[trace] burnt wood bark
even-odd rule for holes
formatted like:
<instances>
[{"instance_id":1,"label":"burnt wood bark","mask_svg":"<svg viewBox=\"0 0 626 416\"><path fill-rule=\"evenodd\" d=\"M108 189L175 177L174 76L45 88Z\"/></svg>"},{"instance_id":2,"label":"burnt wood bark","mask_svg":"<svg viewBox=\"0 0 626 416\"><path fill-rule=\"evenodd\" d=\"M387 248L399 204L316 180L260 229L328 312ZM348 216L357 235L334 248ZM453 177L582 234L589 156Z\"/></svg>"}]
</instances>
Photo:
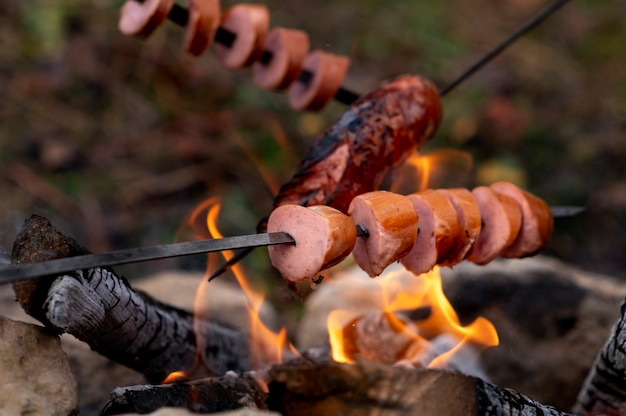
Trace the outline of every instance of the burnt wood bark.
<instances>
[{"instance_id":1,"label":"burnt wood bark","mask_svg":"<svg viewBox=\"0 0 626 416\"><path fill-rule=\"evenodd\" d=\"M538 415L560 416L567 415L550 406L544 405L512 390L499 387L474 377L437 370L416 370L363 361L355 365L332 363L321 365L284 365L272 367L270 374L268 408L286 415L315 416L319 415L346 414L355 416L378 415L464 416L513 415L525 416Z\"/></svg>"},{"instance_id":2,"label":"burnt wood bark","mask_svg":"<svg viewBox=\"0 0 626 416\"><path fill-rule=\"evenodd\" d=\"M604 346L597 355L595 362L582 387L574 411L582 415L599 415L614 416L626 414L626 299L621 306L620 317L614 326L608 339Z\"/></svg>"},{"instance_id":3,"label":"burnt wood bark","mask_svg":"<svg viewBox=\"0 0 626 416\"><path fill-rule=\"evenodd\" d=\"M177 382L161 385L143 385L117 388L111 392L111 397L102 410L101 415L113 415L131 413L138 413L142 414L156 411L162 407L174 407L185 408L196 413L212 413L242 408L265 409L265 394L254 379L249 375L239 376L230 372L221 377L203 379L190 382Z\"/></svg>"},{"instance_id":4,"label":"burnt wood bark","mask_svg":"<svg viewBox=\"0 0 626 416\"><path fill-rule=\"evenodd\" d=\"M194 321L192 314L157 301L145 293L133 289L127 280L109 268L96 268L77 271L56 277L42 277L13 283L17 299L27 313L58 333L68 333L87 343L92 349L109 358L144 374L150 382L161 382L170 372L184 370L192 378L221 375L230 370L241 372L250 369L248 342L247 336L240 331L217 322L209 321ZM12 258L13 264L37 262L87 253L86 249L55 227L45 218L34 215L27 219L14 244Z\"/></svg>"}]
</instances>

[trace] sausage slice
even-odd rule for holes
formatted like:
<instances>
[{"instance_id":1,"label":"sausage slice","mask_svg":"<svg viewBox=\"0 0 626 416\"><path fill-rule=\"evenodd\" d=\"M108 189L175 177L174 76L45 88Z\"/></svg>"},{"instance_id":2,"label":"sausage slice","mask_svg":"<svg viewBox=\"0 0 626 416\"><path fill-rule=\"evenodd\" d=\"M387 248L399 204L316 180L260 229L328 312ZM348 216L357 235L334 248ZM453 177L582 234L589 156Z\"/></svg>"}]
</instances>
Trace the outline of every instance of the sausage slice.
<instances>
[{"instance_id":1,"label":"sausage slice","mask_svg":"<svg viewBox=\"0 0 626 416\"><path fill-rule=\"evenodd\" d=\"M253 64L253 80L258 87L264 89L284 89L297 79L301 71L303 62L309 50L309 42L308 35L302 31L277 27L271 30L266 39L264 47L267 54L267 59L264 59L265 55Z\"/></svg>"},{"instance_id":2,"label":"sausage slice","mask_svg":"<svg viewBox=\"0 0 626 416\"><path fill-rule=\"evenodd\" d=\"M133 0L127 0L122 7L120 11L120 18L118 23L118 27L121 33L128 36L136 36L142 38L147 38L163 23L174 4L174 0L147 0L140 2Z\"/></svg>"},{"instance_id":3,"label":"sausage slice","mask_svg":"<svg viewBox=\"0 0 626 416\"><path fill-rule=\"evenodd\" d=\"M427 190L422 192L409 195L408 198L411 202L419 218L419 227L414 245L407 255L400 260L404 267L416 274L428 273L436 264L446 263L449 258L458 251L462 241L464 230L454 207L448 198L435 190Z\"/></svg>"},{"instance_id":4,"label":"sausage slice","mask_svg":"<svg viewBox=\"0 0 626 416\"><path fill-rule=\"evenodd\" d=\"M228 30L236 36L233 42L228 46L220 44L216 44L216 53L218 57L225 66L232 69L240 68L251 64L260 57L263 52L264 45L269 29L270 19L269 12L266 6L258 4L237 4L227 9L222 16L221 27Z\"/></svg>"},{"instance_id":5,"label":"sausage slice","mask_svg":"<svg viewBox=\"0 0 626 416\"><path fill-rule=\"evenodd\" d=\"M520 208L522 216L522 223L520 231L514 242L501 253L502 257L511 258L520 258L533 255L543 247L549 240L551 236L553 228L553 218L549 206L541 199L521 189L512 183L504 182L498 182L489 186L494 190L514 198L517 202Z\"/></svg>"},{"instance_id":6,"label":"sausage slice","mask_svg":"<svg viewBox=\"0 0 626 416\"><path fill-rule=\"evenodd\" d=\"M456 210L458 216L461 224L464 230L462 242L457 252L450 257L445 261L439 264L452 266L463 260L466 256L479 236L481 229L481 214L476 200L470 191L464 188L454 188L450 189L443 189L438 191L448 198Z\"/></svg>"},{"instance_id":7,"label":"sausage slice","mask_svg":"<svg viewBox=\"0 0 626 416\"><path fill-rule=\"evenodd\" d=\"M201 54L209 47L212 42L219 25L221 15L219 0L188 0L189 9L188 21L185 29L184 50L192 55L197 56Z\"/></svg>"},{"instance_id":8,"label":"sausage slice","mask_svg":"<svg viewBox=\"0 0 626 416\"><path fill-rule=\"evenodd\" d=\"M408 253L416 239L418 226L418 216L409 198L405 196L385 191L375 191L359 195L353 199L348 210L355 224L363 225L370 235L366 238L359 238L353 251L353 256L357 264L371 277L378 276L391 263L401 258Z\"/></svg>"},{"instance_id":9,"label":"sausage slice","mask_svg":"<svg viewBox=\"0 0 626 416\"><path fill-rule=\"evenodd\" d=\"M296 240L296 245L279 245L269 246L268 250L271 262L280 272L286 281L295 282L315 278L316 274L322 270L337 264L350 254L355 244L356 238L356 226L348 216L333 208L321 205L308 207L287 204L276 208L269 217L267 227L267 232L275 232L282 231L291 235Z\"/></svg>"},{"instance_id":10,"label":"sausage slice","mask_svg":"<svg viewBox=\"0 0 626 416\"><path fill-rule=\"evenodd\" d=\"M505 194L493 190L492 188L484 186L480 186L473 189L472 192L478 204L483 223L478 239L474 244L467 257L468 260L477 264L487 264L501 254L505 248L511 245L515 240L521 227L522 217L521 211L519 206L515 199Z\"/></svg>"},{"instance_id":11,"label":"sausage slice","mask_svg":"<svg viewBox=\"0 0 626 416\"><path fill-rule=\"evenodd\" d=\"M349 58L317 50L307 56L303 63L303 69L307 70L311 77L305 82L295 82L289 87L288 94L288 98L290 106L298 111L306 110L313 111L321 110L335 95L339 89L348 70L350 61Z\"/></svg>"}]
</instances>

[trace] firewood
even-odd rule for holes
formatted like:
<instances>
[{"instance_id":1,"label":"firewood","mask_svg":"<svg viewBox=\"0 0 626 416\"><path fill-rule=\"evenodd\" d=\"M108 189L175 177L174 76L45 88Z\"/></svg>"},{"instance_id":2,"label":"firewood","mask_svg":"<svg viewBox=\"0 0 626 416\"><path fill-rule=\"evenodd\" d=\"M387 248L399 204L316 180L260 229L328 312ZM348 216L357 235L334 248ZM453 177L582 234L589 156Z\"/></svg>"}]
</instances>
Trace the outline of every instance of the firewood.
<instances>
[{"instance_id":1,"label":"firewood","mask_svg":"<svg viewBox=\"0 0 626 416\"><path fill-rule=\"evenodd\" d=\"M239 376L231 372L223 376L203 379L190 382L175 382L170 384L156 385L141 385L126 387L118 387L111 392L111 397L102 410L101 415L112 415L130 413L138 413L143 414L155 411L163 407L171 407L186 408L196 413L212 413L242 408L267 409L264 403L265 393L251 375Z\"/></svg>"},{"instance_id":2,"label":"firewood","mask_svg":"<svg viewBox=\"0 0 626 416\"><path fill-rule=\"evenodd\" d=\"M544 405L514 391L500 387L474 377L438 370L419 370L396 367L362 360L357 365L332 363L321 365L288 365L274 366L270 371L268 408L284 415L301 415L305 416L347 414L355 416L384 414L389 415L455 416L510 415L567 415L550 406Z\"/></svg>"},{"instance_id":3,"label":"firewood","mask_svg":"<svg viewBox=\"0 0 626 416\"><path fill-rule=\"evenodd\" d=\"M109 358L144 374L150 382L161 382L170 372L184 370L193 378L221 375L230 370L241 372L250 369L248 337L242 332L215 321L195 321L191 313L156 301L147 294L133 289L127 280L109 268L84 269L56 277L42 277L13 283L16 298L27 313L58 333L68 333L85 342L94 350ZM34 215L27 219L14 244L12 255L12 263L32 263L51 259L86 254L87 250L54 226L45 218Z\"/></svg>"},{"instance_id":4,"label":"firewood","mask_svg":"<svg viewBox=\"0 0 626 416\"><path fill-rule=\"evenodd\" d=\"M601 415L614 416L626 414L626 300L622 303L620 317L614 326L605 345L600 351L580 391L574 411L578 414L585 415Z\"/></svg>"}]
</instances>

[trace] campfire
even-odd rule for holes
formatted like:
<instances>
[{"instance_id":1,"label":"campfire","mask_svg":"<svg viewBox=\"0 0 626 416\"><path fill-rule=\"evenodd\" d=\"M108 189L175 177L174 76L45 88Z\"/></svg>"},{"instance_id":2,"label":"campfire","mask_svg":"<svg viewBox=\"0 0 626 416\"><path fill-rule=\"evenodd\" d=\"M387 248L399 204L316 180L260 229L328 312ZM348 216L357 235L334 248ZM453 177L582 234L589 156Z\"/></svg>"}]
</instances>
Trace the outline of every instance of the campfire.
<instances>
[{"instance_id":1,"label":"campfire","mask_svg":"<svg viewBox=\"0 0 626 416\"><path fill-rule=\"evenodd\" d=\"M113 365L122 365L145 378L139 385L119 384L99 410L104 415L151 412L164 407L181 407L200 414L247 408L289 415L364 414L564 414L566 410L586 415L626 413L626 359L624 355L626 306L609 334L609 327L616 317L597 305L618 305L626 290L601 277L574 274L561 264L536 257L552 235L554 218L573 212L554 207L512 183L502 181L471 189L434 186L433 175L453 159L468 167L469 155L451 149L425 155L419 151L433 136L442 118L441 97L456 85L438 89L427 78L406 74L382 83L378 89L362 96L341 86L349 66L348 58L317 50L309 51L308 36L299 30L270 28L267 8L255 5L235 6L220 15L219 2L192 3L188 11L170 1L128 0L122 9L119 29L125 34L146 38L168 18L185 28L185 51L197 56L214 40L219 44L218 57L229 68L252 66L253 80L261 89L288 90L289 103L295 110L318 110L334 98L350 107L311 147L289 180L275 190L273 209L258 225L255 236L227 236L219 229L220 199L212 197L192 211L185 225L192 239L175 256L208 240L233 246L208 255L206 272L193 280L198 284L191 310L171 305L168 297L178 290L175 285L162 299L132 286L105 258L136 261L156 258L157 247L92 255L81 244L38 214L27 218L14 243L11 264L0 268L1 281L9 282L23 311L45 327L35 329L3 318L0 332L16 336L10 362L28 361L32 355L58 351L64 390L54 414L76 414L76 386L56 336L68 333ZM239 260L258 245L265 245L276 274L271 287L262 290ZM246 311L245 325L233 321L205 299L233 276L239 301L234 311ZM526 362L561 363L566 369L550 371L535 367L531 376L561 377L568 397L547 396L551 380L524 385ZM302 302L302 317L284 324L267 301L268 291L284 290L286 303ZM22 373L7 366L5 373L17 379ZM407 169L418 174L396 180ZM32 347L45 339L45 351ZM561 301L563 307L556 312L549 307ZM157 248L161 252L174 248L173 244ZM495 369L507 368L506 377Z\"/></svg>"}]
</instances>

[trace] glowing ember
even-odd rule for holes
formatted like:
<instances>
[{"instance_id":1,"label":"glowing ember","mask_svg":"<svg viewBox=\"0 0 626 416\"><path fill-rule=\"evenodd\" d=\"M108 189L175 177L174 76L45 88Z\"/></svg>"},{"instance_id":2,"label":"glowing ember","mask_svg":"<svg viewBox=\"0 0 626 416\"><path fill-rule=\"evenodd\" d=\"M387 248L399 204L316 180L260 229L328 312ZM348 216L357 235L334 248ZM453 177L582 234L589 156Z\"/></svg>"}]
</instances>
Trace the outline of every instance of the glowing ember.
<instances>
[{"instance_id":1,"label":"glowing ember","mask_svg":"<svg viewBox=\"0 0 626 416\"><path fill-rule=\"evenodd\" d=\"M466 346L478 352L488 347L498 345L498 337L494 327L489 321L481 317L466 326L462 326L454 310L443 293L439 271L436 267L432 272L419 276L413 276L412 281L407 281L407 271L391 272L374 280L379 289L382 309L360 314L346 310L335 310L328 316L328 328L333 360L340 362L353 362L357 357L394 364L400 362L407 364L432 368L437 367L445 367L451 357ZM418 319L410 320L411 311L429 311Z\"/></svg>"}]
</instances>

